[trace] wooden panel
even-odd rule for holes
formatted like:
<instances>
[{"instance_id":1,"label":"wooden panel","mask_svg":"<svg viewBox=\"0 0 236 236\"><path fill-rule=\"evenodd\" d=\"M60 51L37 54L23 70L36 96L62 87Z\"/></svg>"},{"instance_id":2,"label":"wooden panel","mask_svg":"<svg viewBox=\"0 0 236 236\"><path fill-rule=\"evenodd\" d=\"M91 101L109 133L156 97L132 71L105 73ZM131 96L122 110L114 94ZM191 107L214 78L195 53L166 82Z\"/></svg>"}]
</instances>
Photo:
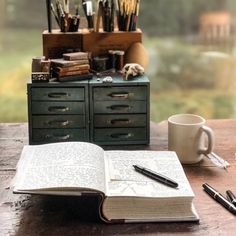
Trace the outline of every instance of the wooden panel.
<instances>
[{"instance_id":1,"label":"wooden panel","mask_svg":"<svg viewBox=\"0 0 236 236\"><path fill-rule=\"evenodd\" d=\"M147 93L146 86L139 86L133 87L127 86L119 87L113 86L115 87L95 87L93 90L93 92L94 100L97 101L105 100L109 101L118 100L118 101L123 100L146 100L147 96Z\"/></svg>"},{"instance_id":2,"label":"wooden panel","mask_svg":"<svg viewBox=\"0 0 236 236\"><path fill-rule=\"evenodd\" d=\"M102 101L98 102L94 102L93 107L94 105L94 113L105 113L109 114L113 113L113 114L117 113L118 114L122 113L126 114L129 113L147 113L146 104L147 106L146 101Z\"/></svg>"},{"instance_id":3,"label":"wooden panel","mask_svg":"<svg viewBox=\"0 0 236 236\"><path fill-rule=\"evenodd\" d=\"M33 133L32 142L41 143L61 142L70 141L88 141L88 137L87 133L85 129L33 129Z\"/></svg>"},{"instance_id":4,"label":"wooden panel","mask_svg":"<svg viewBox=\"0 0 236 236\"><path fill-rule=\"evenodd\" d=\"M84 92L84 88L77 87L73 88L69 88L65 87L61 88L56 87L44 88L36 87L38 88L31 88L30 93L31 91L32 100L57 101L83 101L85 98Z\"/></svg>"},{"instance_id":5,"label":"wooden panel","mask_svg":"<svg viewBox=\"0 0 236 236\"><path fill-rule=\"evenodd\" d=\"M140 141L145 142L147 138L146 135L146 129L144 128L102 128L100 129L94 129L94 141L100 143L98 142L102 142L104 145L115 144L113 145L117 145L121 144L119 142L125 143L126 142L130 142L135 143L136 141Z\"/></svg>"},{"instance_id":6,"label":"wooden panel","mask_svg":"<svg viewBox=\"0 0 236 236\"><path fill-rule=\"evenodd\" d=\"M32 104L32 114L84 114L85 112L85 106L84 102L46 102L42 101L42 102L33 101Z\"/></svg>"},{"instance_id":7,"label":"wooden panel","mask_svg":"<svg viewBox=\"0 0 236 236\"><path fill-rule=\"evenodd\" d=\"M51 115L44 116L39 115L35 116L32 116L32 127L35 128L76 128L85 127L85 116L83 115L63 115L59 116L57 115L49 116Z\"/></svg>"},{"instance_id":8,"label":"wooden panel","mask_svg":"<svg viewBox=\"0 0 236 236\"><path fill-rule=\"evenodd\" d=\"M135 115L131 114L126 115L122 114L119 115L117 114L113 115L94 115L94 127L105 127L109 128L116 127L145 127L146 125L146 114L139 114Z\"/></svg>"},{"instance_id":9,"label":"wooden panel","mask_svg":"<svg viewBox=\"0 0 236 236\"><path fill-rule=\"evenodd\" d=\"M141 30L138 30L134 32L123 32L119 31L109 32L98 32L100 33L93 32L89 32L86 28L83 32L82 41L82 45L83 51L87 51L91 52L94 56L107 54L109 49L110 50L121 50L126 51L131 44L138 42L142 42L142 34Z\"/></svg>"},{"instance_id":10,"label":"wooden panel","mask_svg":"<svg viewBox=\"0 0 236 236\"><path fill-rule=\"evenodd\" d=\"M94 56L106 54L110 50L122 50L126 51L130 45L136 42L142 42L142 33L139 29L134 32L123 32L119 31L109 32L89 32L86 28L77 32L71 32L63 33L58 30L52 30L52 33L48 33L47 31L44 31L42 36L43 38L43 55L47 58L61 58L63 53L69 50L79 51L87 51L91 52Z\"/></svg>"}]
</instances>

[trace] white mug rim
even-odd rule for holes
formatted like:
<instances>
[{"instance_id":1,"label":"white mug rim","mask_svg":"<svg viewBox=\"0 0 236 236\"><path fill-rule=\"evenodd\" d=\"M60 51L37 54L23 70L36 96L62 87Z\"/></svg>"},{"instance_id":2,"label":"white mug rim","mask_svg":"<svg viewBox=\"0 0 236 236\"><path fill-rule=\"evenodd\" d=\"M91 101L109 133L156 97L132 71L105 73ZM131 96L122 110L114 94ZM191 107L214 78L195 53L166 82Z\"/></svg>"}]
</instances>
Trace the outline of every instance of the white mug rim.
<instances>
[{"instance_id":1,"label":"white mug rim","mask_svg":"<svg viewBox=\"0 0 236 236\"><path fill-rule=\"evenodd\" d=\"M192 114L186 114L188 113L184 114L185 113L181 114L177 114L173 115L168 118L168 122L171 124L177 125L188 126L198 125L202 125L206 123L206 120L202 117L198 115ZM200 119L200 121L199 122L185 123L178 122L173 120L174 119L179 117L194 117Z\"/></svg>"}]
</instances>

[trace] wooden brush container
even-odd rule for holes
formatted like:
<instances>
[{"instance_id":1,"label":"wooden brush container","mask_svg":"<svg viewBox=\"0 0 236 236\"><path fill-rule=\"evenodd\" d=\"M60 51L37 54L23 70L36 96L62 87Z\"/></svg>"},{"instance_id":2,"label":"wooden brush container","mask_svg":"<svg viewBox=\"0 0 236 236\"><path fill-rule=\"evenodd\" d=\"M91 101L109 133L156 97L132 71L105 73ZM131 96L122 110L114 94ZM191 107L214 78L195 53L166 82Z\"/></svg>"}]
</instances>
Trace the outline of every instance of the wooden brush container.
<instances>
[{"instance_id":1,"label":"wooden brush container","mask_svg":"<svg viewBox=\"0 0 236 236\"><path fill-rule=\"evenodd\" d=\"M121 50L125 51L134 43L138 42L142 42L142 32L139 28L137 31L127 32L123 32L116 30L113 32L104 32L100 30L99 32L91 32L87 29L83 29L76 32L71 32L63 33L58 30L53 30L52 33L48 33L48 31L44 31L42 37L43 35L43 55L47 58L58 58L62 57L62 54L69 51L86 51L91 52L93 56L98 56L103 55L108 53L108 50Z\"/></svg>"}]
</instances>

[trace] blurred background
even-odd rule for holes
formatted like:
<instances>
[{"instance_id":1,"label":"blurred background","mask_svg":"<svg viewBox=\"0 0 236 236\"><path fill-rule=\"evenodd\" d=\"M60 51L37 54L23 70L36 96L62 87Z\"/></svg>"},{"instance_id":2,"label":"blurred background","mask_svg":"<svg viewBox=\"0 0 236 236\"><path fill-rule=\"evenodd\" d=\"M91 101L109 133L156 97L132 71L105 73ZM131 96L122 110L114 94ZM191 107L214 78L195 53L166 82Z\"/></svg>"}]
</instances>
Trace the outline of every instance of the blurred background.
<instances>
[{"instance_id":1,"label":"blurred background","mask_svg":"<svg viewBox=\"0 0 236 236\"><path fill-rule=\"evenodd\" d=\"M143 43L149 54L149 66L147 72L151 82L151 121L161 121L176 113L193 113L201 115L207 118L236 118L236 112L236 0L231 0L141 0L140 14L137 25L143 30ZM47 28L46 5L44 0L0 0L0 118L0 122L27 122L27 107L26 84L30 79L32 57L42 55L42 32ZM81 7L80 14L84 15Z\"/></svg>"}]
</instances>

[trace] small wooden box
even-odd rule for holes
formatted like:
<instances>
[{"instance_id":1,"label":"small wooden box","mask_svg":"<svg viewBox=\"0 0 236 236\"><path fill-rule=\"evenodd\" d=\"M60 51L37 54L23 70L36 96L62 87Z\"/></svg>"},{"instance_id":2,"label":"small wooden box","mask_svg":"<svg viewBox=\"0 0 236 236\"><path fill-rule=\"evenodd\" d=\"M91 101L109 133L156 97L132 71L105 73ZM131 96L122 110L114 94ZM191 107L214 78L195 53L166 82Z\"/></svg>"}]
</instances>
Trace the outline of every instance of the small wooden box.
<instances>
[{"instance_id":1,"label":"small wooden box","mask_svg":"<svg viewBox=\"0 0 236 236\"><path fill-rule=\"evenodd\" d=\"M58 30L53 30L52 33L48 33L48 31L43 31L43 55L47 58L58 58L62 57L62 54L70 49L70 50L79 51L77 50L92 52L93 56L97 56L106 54L110 50L127 50L130 45L137 42L142 42L142 33L139 29L134 32L120 32L122 31L106 32L101 31L99 32L91 32L86 29L82 29L77 32L71 32L63 33Z\"/></svg>"},{"instance_id":2,"label":"small wooden box","mask_svg":"<svg viewBox=\"0 0 236 236\"><path fill-rule=\"evenodd\" d=\"M43 55L47 58L45 59L51 58L49 59L57 58L61 58L63 53L67 52L68 50L81 51L82 51L82 36L81 32L70 32L64 33L59 30L53 30L52 33L48 33L48 31L44 31L42 36L43 42Z\"/></svg>"}]
</instances>

